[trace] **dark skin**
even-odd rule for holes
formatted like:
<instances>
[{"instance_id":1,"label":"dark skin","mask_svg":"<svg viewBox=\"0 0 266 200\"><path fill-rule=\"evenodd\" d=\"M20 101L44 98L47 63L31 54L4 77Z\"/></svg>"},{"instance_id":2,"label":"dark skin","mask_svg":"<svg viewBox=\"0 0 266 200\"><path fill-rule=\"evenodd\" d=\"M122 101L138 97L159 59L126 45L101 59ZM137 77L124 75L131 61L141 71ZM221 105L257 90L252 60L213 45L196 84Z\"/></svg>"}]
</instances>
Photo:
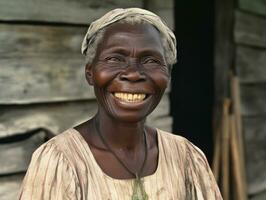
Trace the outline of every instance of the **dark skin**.
<instances>
[{"instance_id":1,"label":"dark skin","mask_svg":"<svg viewBox=\"0 0 266 200\"><path fill-rule=\"evenodd\" d=\"M100 139L96 126L96 123L105 140L123 162L133 172L139 172L145 156L145 148L143 134L145 128L147 135L147 159L141 177L153 174L157 170L158 154L157 134L156 129L145 125L145 119L154 109L158 104L167 86L169 78L169 72L166 64L163 47L159 33L154 27L148 24L137 24L133 25L127 24L115 23L107 28L102 41L98 46L96 55L92 64L87 64L85 72L88 83L93 86L98 103L98 112L92 119L76 127L88 144L100 168L109 176L118 179L126 179L135 178L132 174L127 171L117 160ZM144 99L134 102L129 102L116 96L117 93L138 94L145 95Z\"/></svg>"}]
</instances>

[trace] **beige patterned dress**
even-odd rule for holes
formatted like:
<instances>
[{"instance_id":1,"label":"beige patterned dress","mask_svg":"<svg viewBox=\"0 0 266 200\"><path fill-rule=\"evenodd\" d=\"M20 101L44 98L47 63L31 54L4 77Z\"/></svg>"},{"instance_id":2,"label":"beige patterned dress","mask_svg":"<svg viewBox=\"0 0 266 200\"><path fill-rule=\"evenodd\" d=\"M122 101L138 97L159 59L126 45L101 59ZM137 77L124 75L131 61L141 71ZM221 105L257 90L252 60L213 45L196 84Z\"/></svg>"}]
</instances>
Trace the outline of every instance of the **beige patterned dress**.
<instances>
[{"instance_id":1,"label":"beige patterned dress","mask_svg":"<svg viewBox=\"0 0 266 200\"><path fill-rule=\"evenodd\" d=\"M131 200L133 179L121 180L112 178L103 172L97 163L88 145L81 135L74 129L70 129L55 137L37 149L33 155L31 162L21 188L19 199L28 200L127 200ZM177 136L157 129L158 136L159 156L158 166L154 174L143 178L145 190L151 200L218 200L222 199L215 180L204 155L200 150L183 137Z\"/></svg>"}]
</instances>

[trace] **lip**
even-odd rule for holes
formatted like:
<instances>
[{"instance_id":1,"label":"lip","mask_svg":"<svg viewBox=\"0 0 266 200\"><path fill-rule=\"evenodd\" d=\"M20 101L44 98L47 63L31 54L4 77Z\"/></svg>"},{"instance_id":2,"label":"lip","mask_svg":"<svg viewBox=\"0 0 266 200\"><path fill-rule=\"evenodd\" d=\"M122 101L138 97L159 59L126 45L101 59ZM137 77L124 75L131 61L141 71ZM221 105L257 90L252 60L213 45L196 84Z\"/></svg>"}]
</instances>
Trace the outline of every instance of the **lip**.
<instances>
[{"instance_id":1,"label":"lip","mask_svg":"<svg viewBox=\"0 0 266 200\"><path fill-rule=\"evenodd\" d=\"M137 92L135 91L133 92L132 93L141 94L146 94L146 96L144 100L137 102L127 102L120 99L114 96L114 93L116 92L110 92L110 95L113 100L119 105L123 107L135 109L139 108L137 107L141 107L148 102L152 95L150 94L148 94L144 92ZM119 92L124 93L131 93L131 92L128 91L126 92L119 91Z\"/></svg>"},{"instance_id":2,"label":"lip","mask_svg":"<svg viewBox=\"0 0 266 200\"><path fill-rule=\"evenodd\" d=\"M126 89L118 90L106 90L110 93L124 93L139 94L144 94L149 95L153 94L152 92L145 90L141 89L143 88L140 88L136 89L132 89L124 90Z\"/></svg>"}]
</instances>

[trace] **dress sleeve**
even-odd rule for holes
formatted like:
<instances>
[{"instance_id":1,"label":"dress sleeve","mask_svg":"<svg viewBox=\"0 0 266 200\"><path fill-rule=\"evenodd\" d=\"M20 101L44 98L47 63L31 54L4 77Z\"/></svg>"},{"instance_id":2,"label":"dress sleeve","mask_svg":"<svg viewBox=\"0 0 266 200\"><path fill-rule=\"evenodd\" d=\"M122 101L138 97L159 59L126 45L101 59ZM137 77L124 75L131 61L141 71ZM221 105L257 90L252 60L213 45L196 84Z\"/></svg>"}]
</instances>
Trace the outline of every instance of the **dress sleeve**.
<instances>
[{"instance_id":1,"label":"dress sleeve","mask_svg":"<svg viewBox=\"0 0 266 200\"><path fill-rule=\"evenodd\" d=\"M187 152L186 175L186 187L187 191L186 192L187 200L195 199L196 200L207 200L211 199L216 200L221 200L223 199L221 195L217 184L212 172L210 168L207 160L205 156L201 150L189 142L188 141L187 148Z\"/></svg>"},{"instance_id":2,"label":"dress sleeve","mask_svg":"<svg viewBox=\"0 0 266 200\"><path fill-rule=\"evenodd\" d=\"M74 199L72 200L80 199L78 188L77 179L68 161L65 157L63 153L58 150L54 144L48 144L43 145L35 151L32 157L31 162L28 169L23 181L19 194L19 200L46 200L50 199L55 200L63 200Z\"/></svg>"}]
</instances>

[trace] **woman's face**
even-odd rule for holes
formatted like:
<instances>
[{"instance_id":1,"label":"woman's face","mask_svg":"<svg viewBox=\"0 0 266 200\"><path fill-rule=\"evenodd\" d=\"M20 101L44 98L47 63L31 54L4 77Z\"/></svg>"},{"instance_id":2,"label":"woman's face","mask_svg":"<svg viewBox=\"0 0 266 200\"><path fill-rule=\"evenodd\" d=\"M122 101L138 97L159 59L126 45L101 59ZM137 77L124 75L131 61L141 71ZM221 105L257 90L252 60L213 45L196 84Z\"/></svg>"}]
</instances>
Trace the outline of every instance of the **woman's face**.
<instances>
[{"instance_id":1,"label":"woman's face","mask_svg":"<svg viewBox=\"0 0 266 200\"><path fill-rule=\"evenodd\" d=\"M169 71L165 60L164 51L159 33L154 27L148 24L139 24L135 25L116 23L107 28L102 41L98 46L95 58L91 66L86 65L86 76L90 84L94 86L95 93L99 106L99 112L119 121L128 122L138 122L144 120L154 109L158 104L167 86L169 78Z\"/></svg>"}]
</instances>

